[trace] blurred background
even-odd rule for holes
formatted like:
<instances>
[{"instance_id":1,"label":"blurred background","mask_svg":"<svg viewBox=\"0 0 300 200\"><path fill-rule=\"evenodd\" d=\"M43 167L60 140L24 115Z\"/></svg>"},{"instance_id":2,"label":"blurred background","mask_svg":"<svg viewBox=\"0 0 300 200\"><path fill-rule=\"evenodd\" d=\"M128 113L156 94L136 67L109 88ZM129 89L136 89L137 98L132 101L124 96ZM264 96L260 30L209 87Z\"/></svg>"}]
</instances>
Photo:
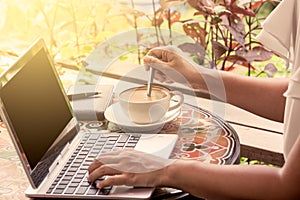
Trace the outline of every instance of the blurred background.
<instances>
[{"instance_id":1,"label":"blurred background","mask_svg":"<svg viewBox=\"0 0 300 200\"><path fill-rule=\"evenodd\" d=\"M245 0L233 1L221 0L121 0L4 0L0 0L0 73L4 70L38 37L44 38L57 64L58 70L62 73L64 67L80 70L84 70L84 60L97 46L116 34L126 31L135 30L146 27L154 27L158 29L164 29L185 34L195 40L194 49L198 53L189 51L190 55L195 57L195 61L208 67L237 72L247 75L260 76L287 76L288 72L285 68L285 61L266 52L252 45L256 43L254 37L261 28L261 23L265 18L278 4L279 0ZM223 19L224 13L233 20L240 19L243 24L242 31L228 28ZM267 55L259 60L258 64L253 64L254 60L248 58L253 56L254 48L256 55ZM221 37L216 35L223 33L223 40L219 41ZM165 44L161 43L148 46L151 47ZM239 58L239 62L231 61ZM269 61L276 64L269 65ZM194 33L200 33L197 37ZM187 49L185 45L181 49ZM204 58L203 54L208 55ZM231 41L229 45L228 38Z\"/></svg>"}]
</instances>

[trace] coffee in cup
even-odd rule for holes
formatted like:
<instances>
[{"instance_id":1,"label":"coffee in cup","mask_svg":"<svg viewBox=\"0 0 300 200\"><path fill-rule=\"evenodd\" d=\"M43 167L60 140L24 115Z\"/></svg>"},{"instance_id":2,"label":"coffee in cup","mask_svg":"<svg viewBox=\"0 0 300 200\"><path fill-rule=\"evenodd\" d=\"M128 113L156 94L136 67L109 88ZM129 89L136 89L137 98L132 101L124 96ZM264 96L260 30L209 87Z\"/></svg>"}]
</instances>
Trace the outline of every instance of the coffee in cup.
<instances>
[{"instance_id":1,"label":"coffee in cup","mask_svg":"<svg viewBox=\"0 0 300 200\"><path fill-rule=\"evenodd\" d=\"M173 91L161 86L153 85L152 87L151 96L147 96L147 86L136 87L125 90L119 94L119 102L123 111L129 118L132 122L140 124L148 124L156 122L162 119L168 111L170 111L180 107L184 99L183 94L178 91ZM173 98L177 97L176 102L170 106L171 99L175 99Z\"/></svg>"}]
</instances>

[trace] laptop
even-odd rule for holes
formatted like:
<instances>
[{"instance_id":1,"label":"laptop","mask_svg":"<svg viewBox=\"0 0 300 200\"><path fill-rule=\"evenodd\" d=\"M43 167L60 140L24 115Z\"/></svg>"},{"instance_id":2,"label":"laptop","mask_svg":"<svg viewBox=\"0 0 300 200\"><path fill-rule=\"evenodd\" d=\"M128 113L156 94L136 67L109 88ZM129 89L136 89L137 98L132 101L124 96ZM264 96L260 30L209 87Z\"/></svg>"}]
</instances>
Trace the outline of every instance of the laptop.
<instances>
[{"instance_id":1,"label":"laptop","mask_svg":"<svg viewBox=\"0 0 300 200\"><path fill-rule=\"evenodd\" d=\"M177 140L177 135L171 134L108 133L108 131L82 131L79 127L79 122L74 116L71 105L54 66L52 58L47 50L44 39L38 39L29 48L9 69L0 76L0 98L1 116L6 125L22 164L31 186L25 192L26 196L34 198L44 198L117 199L149 199L155 188L143 187L114 186L99 190L87 181L87 169L90 163L104 152L111 151L122 148L130 148L168 158L172 151Z\"/></svg>"}]
</instances>

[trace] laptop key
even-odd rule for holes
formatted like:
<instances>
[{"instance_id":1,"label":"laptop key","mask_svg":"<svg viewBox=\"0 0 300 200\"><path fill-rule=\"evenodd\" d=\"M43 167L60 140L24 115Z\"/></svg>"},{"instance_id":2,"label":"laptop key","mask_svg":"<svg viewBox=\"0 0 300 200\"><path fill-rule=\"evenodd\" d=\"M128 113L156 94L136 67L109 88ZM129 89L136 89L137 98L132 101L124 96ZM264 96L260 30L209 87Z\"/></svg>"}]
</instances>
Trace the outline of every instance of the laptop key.
<instances>
[{"instance_id":1,"label":"laptop key","mask_svg":"<svg viewBox=\"0 0 300 200\"><path fill-rule=\"evenodd\" d=\"M86 187L90 186L89 182L86 180L84 180L80 186Z\"/></svg>"},{"instance_id":2,"label":"laptop key","mask_svg":"<svg viewBox=\"0 0 300 200\"><path fill-rule=\"evenodd\" d=\"M66 176L61 180L64 181L70 181L72 178L72 176Z\"/></svg>"},{"instance_id":3,"label":"laptop key","mask_svg":"<svg viewBox=\"0 0 300 200\"><path fill-rule=\"evenodd\" d=\"M63 189L57 189L59 188L55 189L53 193L56 194L62 194L63 193Z\"/></svg>"},{"instance_id":4,"label":"laptop key","mask_svg":"<svg viewBox=\"0 0 300 200\"><path fill-rule=\"evenodd\" d=\"M94 187L92 187L88 190L87 195L96 195L99 189Z\"/></svg>"},{"instance_id":5,"label":"laptop key","mask_svg":"<svg viewBox=\"0 0 300 200\"><path fill-rule=\"evenodd\" d=\"M69 181L63 180L65 181L61 181L60 184L61 185L68 185L69 183Z\"/></svg>"},{"instance_id":6,"label":"laptop key","mask_svg":"<svg viewBox=\"0 0 300 200\"><path fill-rule=\"evenodd\" d=\"M77 167L77 169L80 165L80 163L75 163L71 166L73 167Z\"/></svg>"},{"instance_id":7,"label":"laptop key","mask_svg":"<svg viewBox=\"0 0 300 200\"><path fill-rule=\"evenodd\" d=\"M77 173L76 178L78 178L82 180L85 175L86 174L78 174Z\"/></svg>"},{"instance_id":8,"label":"laptop key","mask_svg":"<svg viewBox=\"0 0 300 200\"><path fill-rule=\"evenodd\" d=\"M86 190L87 192L88 187L79 187L79 188L76 193L77 194L81 195L85 194Z\"/></svg>"},{"instance_id":9,"label":"laptop key","mask_svg":"<svg viewBox=\"0 0 300 200\"><path fill-rule=\"evenodd\" d=\"M73 194L75 192L76 188L77 187L68 187L64 193L65 194Z\"/></svg>"},{"instance_id":10,"label":"laptop key","mask_svg":"<svg viewBox=\"0 0 300 200\"><path fill-rule=\"evenodd\" d=\"M65 189L66 185L62 185L60 184L55 188L58 189L63 189L61 190Z\"/></svg>"},{"instance_id":11,"label":"laptop key","mask_svg":"<svg viewBox=\"0 0 300 200\"><path fill-rule=\"evenodd\" d=\"M128 140L129 136L130 135L124 134L123 133L118 142L120 143L124 143Z\"/></svg>"},{"instance_id":12,"label":"laptop key","mask_svg":"<svg viewBox=\"0 0 300 200\"><path fill-rule=\"evenodd\" d=\"M77 183L71 182L69 185L69 187L78 187L79 183Z\"/></svg>"},{"instance_id":13,"label":"laptop key","mask_svg":"<svg viewBox=\"0 0 300 200\"><path fill-rule=\"evenodd\" d=\"M71 177L75 175L75 172L71 171L68 171L66 174L66 176L71 176Z\"/></svg>"},{"instance_id":14,"label":"laptop key","mask_svg":"<svg viewBox=\"0 0 300 200\"><path fill-rule=\"evenodd\" d=\"M67 171L71 172L75 172L78 171L78 168L73 167L69 167L71 168Z\"/></svg>"}]
</instances>

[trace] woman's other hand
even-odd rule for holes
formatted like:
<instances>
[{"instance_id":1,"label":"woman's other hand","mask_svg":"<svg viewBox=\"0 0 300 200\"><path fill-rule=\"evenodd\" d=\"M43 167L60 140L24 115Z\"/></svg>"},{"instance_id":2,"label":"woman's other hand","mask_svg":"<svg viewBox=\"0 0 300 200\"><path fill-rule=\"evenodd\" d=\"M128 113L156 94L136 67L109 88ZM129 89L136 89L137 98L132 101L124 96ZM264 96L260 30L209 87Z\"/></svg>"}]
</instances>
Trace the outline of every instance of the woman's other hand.
<instances>
[{"instance_id":1,"label":"woman's other hand","mask_svg":"<svg viewBox=\"0 0 300 200\"><path fill-rule=\"evenodd\" d=\"M116 185L139 186L148 186L153 187L162 185L163 180L165 176L165 171L168 166L176 160L166 159L156 156L138 151L132 150L123 150L121 151L117 151L101 154L101 156L92 163L88 168L89 174L88 180L93 183L97 179L107 175L109 176L106 179L99 182L95 185L99 188Z\"/></svg>"}]
</instances>

